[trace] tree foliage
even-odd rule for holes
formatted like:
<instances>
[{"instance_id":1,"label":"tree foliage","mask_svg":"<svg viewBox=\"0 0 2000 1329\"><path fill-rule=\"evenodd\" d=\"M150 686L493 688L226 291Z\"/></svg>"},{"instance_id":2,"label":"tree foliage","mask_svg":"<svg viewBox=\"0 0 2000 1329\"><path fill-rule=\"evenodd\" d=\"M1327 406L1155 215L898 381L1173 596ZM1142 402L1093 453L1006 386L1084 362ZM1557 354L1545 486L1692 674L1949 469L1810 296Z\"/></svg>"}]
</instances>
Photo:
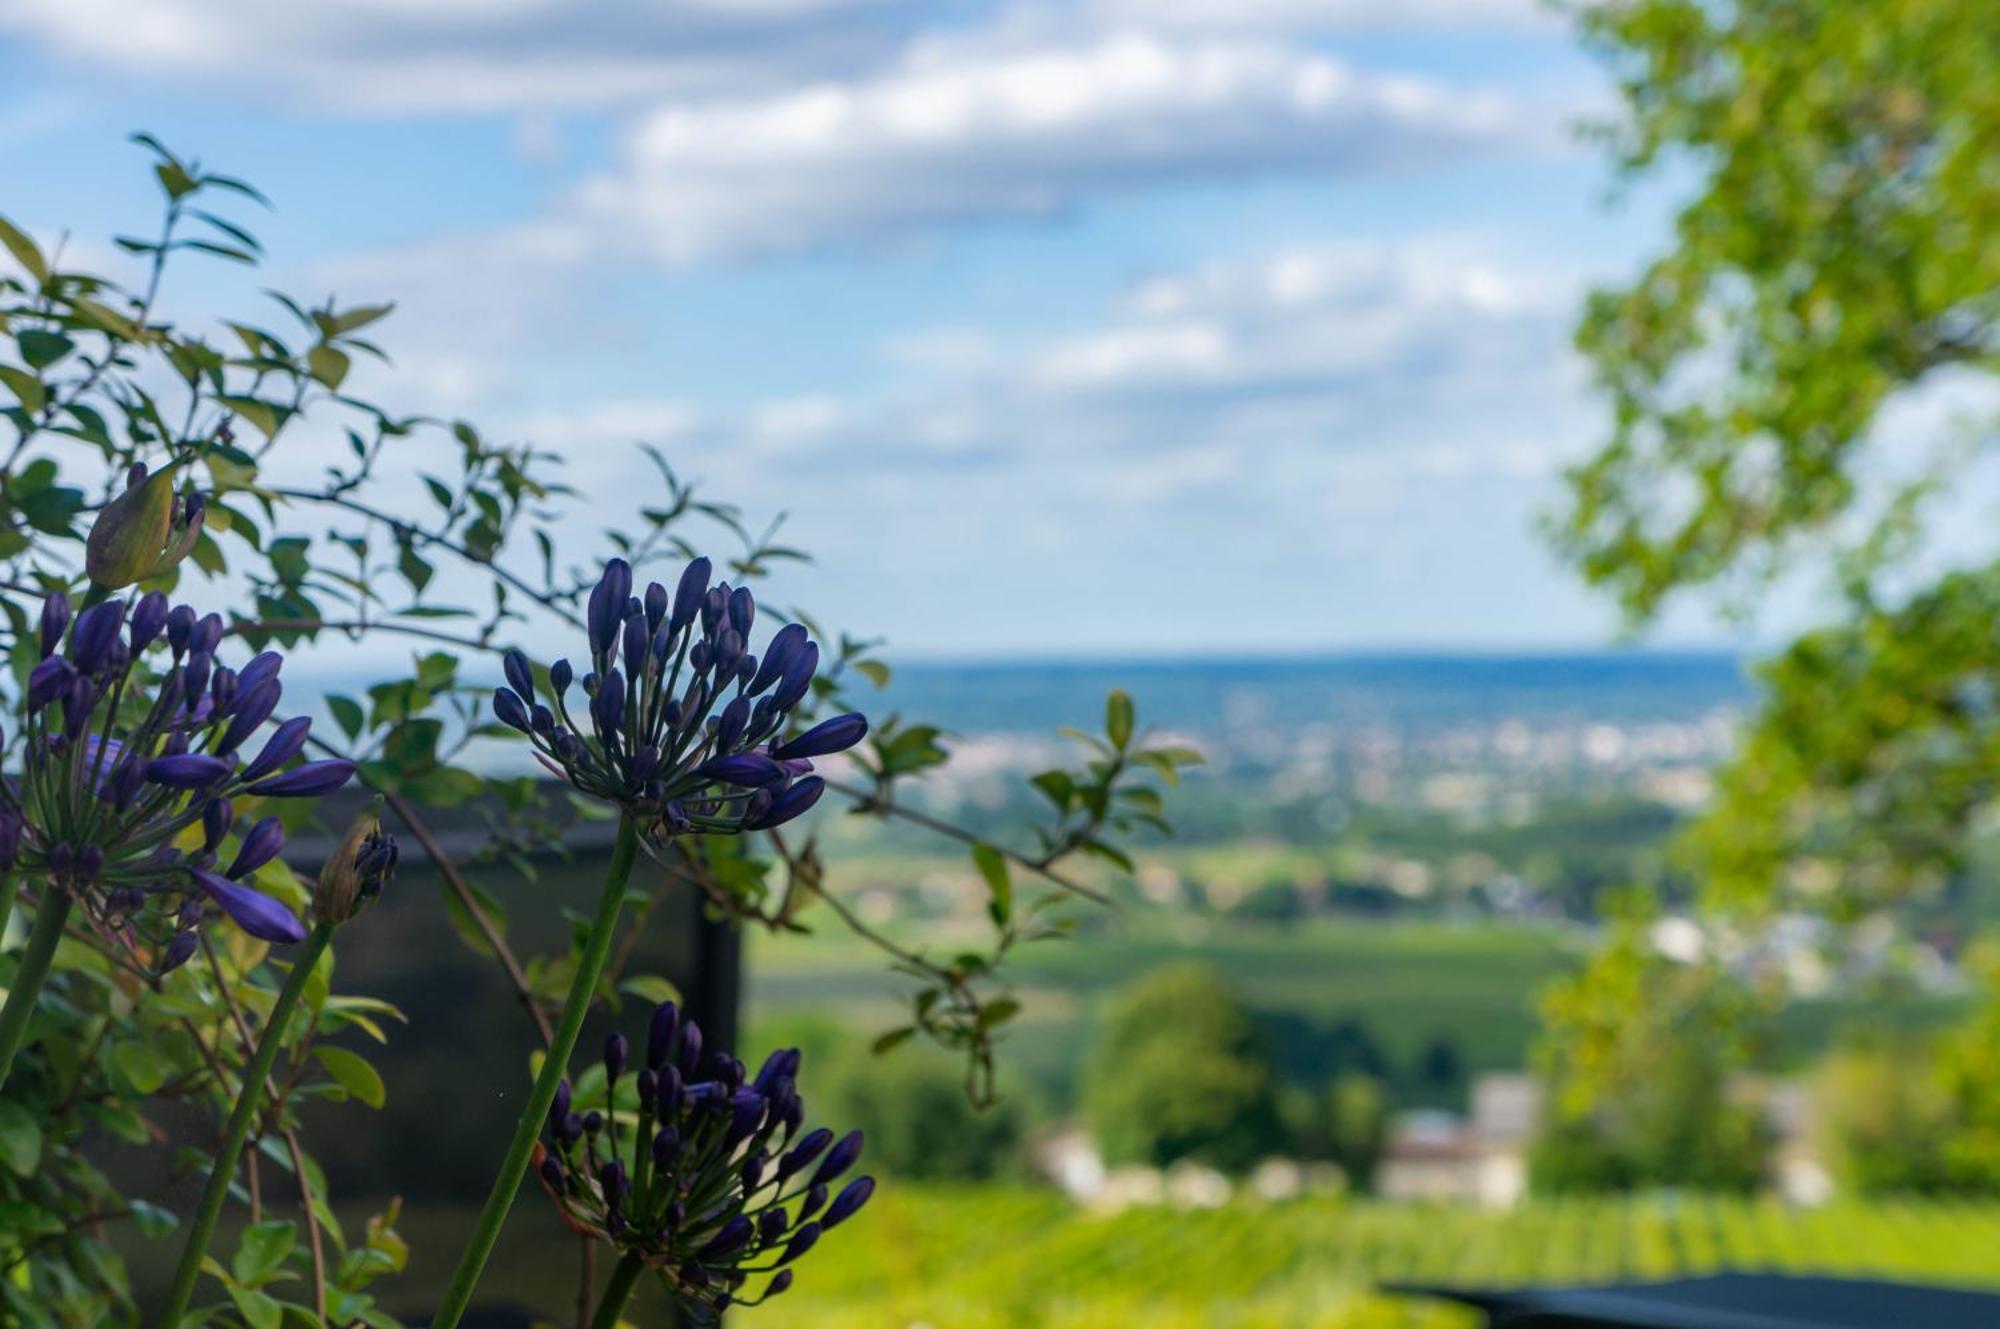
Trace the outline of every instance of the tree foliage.
<instances>
[{"instance_id":1,"label":"tree foliage","mask_svg":"<svg viewBox=\"0 0 2000 1329\"><path fill-rule=\"evenodd\" d=\"M1228 1171L1242 1171L1283 1148L1275 1077L1248 1011L1224 980L1210 968L1193 962L1157 969L1116 996L1105 1015L1103 1032L1088 1067L1085 1100L1087 1118L1105 1157L1110 1163L1164 1166L1187 1158Z\"/></svg>"},{"instance_id":2,"label":"tree foliage","mask_svg":"<svg viewBox=\"0 0 2000 1329\"><path fill-rule=\"evenodd\" d=\"M1629 285L1592 295L1577 338L1613 411L1609 441L1568 475L1568 502L1552 526L1561 550L1641 622L1681 590L1722 582L1742 599L1773 576L1808 562L1832 569L1841 614L1764 670L1770 702L1725 781L1701 864L1735 903L1836 877L1864 888L1846 901L1876 902L1948 874L1972 817L1994 796L1990 719L2000 687L2000 641L1991 630L1996 571L1989 546L1935 539L1940 510L1984 480L2000 351L2000 186L1992 146L2000 137L2000 26L1979 0L1744 0L1608 0L1572 5L1582 31L1616 73L1626 113L1608 132L1628 172L1695 180L1668 248ZM1959 403L1968 419L1960 430L1926 428L1916 407Z\"/></svg>"}]
</instances>

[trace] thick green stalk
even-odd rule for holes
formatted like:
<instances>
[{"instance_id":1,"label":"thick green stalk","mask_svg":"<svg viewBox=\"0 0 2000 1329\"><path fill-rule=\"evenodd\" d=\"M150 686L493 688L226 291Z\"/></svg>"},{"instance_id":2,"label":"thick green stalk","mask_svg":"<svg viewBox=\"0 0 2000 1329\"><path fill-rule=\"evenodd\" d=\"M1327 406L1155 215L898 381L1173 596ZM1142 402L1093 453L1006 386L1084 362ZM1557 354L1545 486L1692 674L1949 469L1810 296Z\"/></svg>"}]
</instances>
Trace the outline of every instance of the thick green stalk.
<instances>
[{"instance_id":1,"label":"thick green stalk","mask_svg":"<svg viewBox=\"0 0 2000 1329\"><path fill-rule=\"evenodd\" d=\"M531 1161L533 1150L569 1061L604 968L638 847L637 829L629 818L621 818L617 841L593 924L540 1072L516 1126L510 1146L432 1324L432 1329L454 1329L465 1311Z\"/></svg>"},{"instance_id":2,"label":"thick green stalk","mask_svg":"<svg viewBox=\"0 0 2000 1329\"><path fill-rule=\"evenodd\" d=\"M207 1183L188 1233L159 1324L161 1329L177 1329L190 1303L211 1235L223 1207L251 1125L263 1102L263 1091L292 1014L319 959L333 936L334 924L321 922L312 929L272 1010L248 1066L244 1070L235 1106L228 1120Z\"/></svg>"},{"instance_id":3,"label":"thick green stalk","mask_svg":"<svg viewBox=\"0 0 2000 1329\"><path fill-rule=\"evenodd\" d=\"M627 1254L618 1263L590 1322L590 1329L616 1329L623 1308L629 1299L644 1268L642 1261L635 1254Z\"/></svg>"},{"instance_id":4,"label":"thick green stalk","mask_svg":"<svg viewBox=\"0 0 2000 1329\"><path fill-rule=\"evenodd\" d=\"M4 1085L24 1038L73 903L69 893L51 883L45 887L34 924L0 1013L0 1085ZM14 888L10 879L7 889L11 892Z\"/></svg>"}]
</instances>

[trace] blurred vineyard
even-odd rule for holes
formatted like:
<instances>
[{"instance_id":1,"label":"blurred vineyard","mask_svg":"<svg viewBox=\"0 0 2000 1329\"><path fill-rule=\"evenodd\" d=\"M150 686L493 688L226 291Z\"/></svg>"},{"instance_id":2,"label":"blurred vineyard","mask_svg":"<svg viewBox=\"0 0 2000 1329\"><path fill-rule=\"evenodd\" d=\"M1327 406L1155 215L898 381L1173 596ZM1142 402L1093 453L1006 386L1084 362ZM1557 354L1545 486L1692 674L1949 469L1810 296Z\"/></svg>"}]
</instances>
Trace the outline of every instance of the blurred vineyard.
<instances>
[{"instance_id":1,"label":"blurred vineyard","mask_svg":"<svg viewBox=\"0 0 2000 1329\"><path fill-rule=\"evenodd\" d=\"M785 1297L757 1316L760 1323L834 1329L1074 1329L1142 1325L1171 1329L1455 1329L1476 1319L1443 1306L1373 1295L1369 1289L1388 1280L1482 1285L1665 1277L1728 1267L1875 1275L1947 1283L2000 1283L2000 1204L1872 1203L1797 1210L1776 1202L1695 1197L1551 1200L1504 1212L1314 1198L1189 1212L1149 1206L1104 1216L1081 1212L1053 1193L999 1187L923 1188L899 1184L884 1190L864 1220L836 1235L837 1258L824 1259Z\"/></svg>"}]
</instances>

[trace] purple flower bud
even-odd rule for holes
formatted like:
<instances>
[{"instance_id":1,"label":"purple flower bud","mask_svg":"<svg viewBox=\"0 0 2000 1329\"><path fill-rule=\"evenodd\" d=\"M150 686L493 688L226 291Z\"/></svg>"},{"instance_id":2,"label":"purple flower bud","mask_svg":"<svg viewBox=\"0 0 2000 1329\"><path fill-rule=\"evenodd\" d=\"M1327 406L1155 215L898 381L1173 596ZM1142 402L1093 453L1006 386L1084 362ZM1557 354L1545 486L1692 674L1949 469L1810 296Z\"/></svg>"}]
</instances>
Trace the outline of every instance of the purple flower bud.
<instances>
[{"instance_id":1,"label":"purple flower bud","mask_svg":"<svg viewBox=\"0 0 2000 1329\"><path fill-rule=\"evenodd\" d=\"M824 1184L814 1184L809 1189L802 1203L796 1219L802 1223L821 1210L827 1202L828 1190Z\"/></svg>"},{"instance_id":2,"label":"purple flower bud","mask_svg":"<svg viewBox=\"0 0 2000 1329\"><path fill-rule=\"evenodd\" d=\"M142 759L133 758L121 762L104 783L102 795L113 807L121 811L129 808L139 795L144 785L146 764Z\"/></svg>"},{"instance_id":3,"label":"purple flower bud","mask_svg":"<svg viewBox=\"0 0 2000 1329\"><path fill-rule=\"evenodd\" d=\"M808 640L807 630L800 623L792 623L783 627L774 635L748 688L749 695L759 695L776 682L795 656L804 648Z\"/></svg>"},{"instance_id":4,"label":"purple flower bud","mask_svg":"<svg viewBox=\"0 0 2000 1329\"><path fill-rule=\"evenodd\" d=\"M715 722L715 750L719 755L732 752L742 737L750 718L750 703L746 697L739 696L726 705Z\"/></svg>"},{"instance_id":5,"label":"purple flower bud","mask_svg":"<svg viewBox=\"0 0 2000 1329\"><path fill-rule=\"evenodd\" d=\"M742 1188L746 1195L752 1195L759 1189L764 1174L765 1160L762 1155L753 1155L744 1165L740 1174Z\"/></svg>"},{"instance_id":6,"label":"purple flower bud","mask_svg":"<svg viewBox=\"0 0 2000 1329\"><path fill-rule=\"evenodd\" d=\"M624 623L622 644L624 664L627 672L635 679L639 677L649 654L650 646L650 634L642 614L627 618Z\"/></svg>"},{"instance_id":7,"label":"purple flower bud","mask_svg":"<svg viewBox=\"0 0 2000 1329\"><path fill-rule=\"evenodd\" d=\"M604 1046L603 1058L608 1080L615 1082L627 1063L628 1051L627 1039L620 1033L614 1032L607 1037Z\"/></svg>"},{"instance_id":8,"label":"purple flower bud","mask_svg":"<svg viewBox=\"0 0 2000 1329\"><path fill-rule=\"evenodd\" d=\"M657 1167L664 1169L670 1167L679 1156L681 1143L677 1129L671 1126L667 1126L654 1136L651 1147L654 1161Z\"/></svg>"},{"instance_id":9,"label":"purple flower bud","mask_svg":"<svg viewBox=\"0 0 2000 1329\"><path fill-rule=\"evenodd\" d=\"M761 1091L770 1093L781 1078L795 1077L802 1060L802 1054L796 1047L773 1051L760 1068L753 1085Z\"/></svg>"},{"instance_id":10,"label":"purple flower bud","mask_svg":"<svg viewBox=\"0 0 2000 1329\"><path fill-rule=\"evenodd\" d=\"M593 660L602 659L612 648L623 619L624 609L631 590L632 576L630 565L620 557L608 562L599 582L590 595L587 610L587 629Z\"/></svg>"},{"instance_id":11,"label":"purple flower bud","mask_svg":"<svg viewBox=\"0 0 2000 1329\"><path fill-rule=\"evenodd\" d=\"M29 676L25 697L27 709L30 713L38 712L60 697L66 696L77 672L65 657L52 656L35 665Z\"/></svg>"},{"instance_id":12,"label":"purple flower bud","mask_svg":"<svg viewBox=\"0 0 2000 1329\"><path fill-rule=\"evenodd\" d=\"M828 1208L821 1226L830 1230L846 1220L865 1205L874 1192L876 1185L873 1176L863 1176L856 1179L843 1189Z\"/></svg>"},{"instance_id":13,"label":"purple flower bud","mask_svg":"<svg viewBox=\"0 0 2000 1329\"><path fill-rule=\"evenodd\" d=\"M170 605L166 596L157 590L142 595L133 610L130 622L131 650L136 654L144 651L159 635L166 626Z\"/></svg>"},{"instance_id":14,"label":"purple flower bud","mask_svg":"<svg viewBox=\"0 0 2000 1329\"><path fill-rule=\"evenodd\" d=\"M730 1100L731 1120L724 1139L732 1144L747 1138L755 1131L767 1108L767 1102L764 1096L753 1090L745 1089L734 1094Z\"/></svg>"},{"instance_id":15,"label":"purple flower bud","mask_svg":"<svg viewBox=\"0 0 2000 1329\"><path fill-rule=\"evenodd\" d=\"M239 671L237 682L240 694L248 694L267 679L275 679L282 668L283 658L279 652L266 650L257 655Z\"/></svg>"},{"instance_id":16,"label":"purple flower bud","mask_svg":"<svg viewBox=\"0 0 2000 1329\"><path fill-rule=\"evenodd\" d=\"M191 634L190 651L213 655L218 647L224 632L224 624L219 615L212 613L202 616L195 624Z\"/></svg>"},{"instance_id":17,"label":"purple flower bud","mask_svg":"<svg viewBox=\"0 0 2000 1329\"><path fill-rule=\"evenodd\" d=\"M728 621L740 636L748 638L755 617L755 606L753 594L748 587L739 587L731 593L727 608Z\"/></svg>"},{"instance_id":18,"label":"purple flower bud","mask_svg":"<svg viewBox=\"0 0 2000 1329\"><path fill-rule=\"evenodd\" d=\"M733 627L725 627L717 636L713 656L713 664L716 674L715 686L718 691L733 677L744 652L744 637Z\"/></svg>"},{"instance_id":19,"label":"purple flower bud","mask_svg":"<svg viewBox=\"0 0 2000 1329\"><path fill-rule=\"evenodd\" d=\"M699 613L708 588L712 567L709 559L702 557L692 561L684 571L676 588L669 622L673 631L677 633L689 626Z\"/></svg>"},{"instance_id":20,"label":"purple flower bud","mask_svg":"<svg viewBox=\"0 0 2000 1329\"><path fill-rule=\"evenodd\" d=\"M810 1132L789 1152L781 1158L778 1170L778 1178L782 1181L801 1171L821 1155L833 1141L834 1135L830 1129L822 1127Z\"/></svg>"},{"instance_id":21,"label":"purple flower bud","mask_svg":"<svg viewBox=\"0 0 2000 1329\"><path fill-rule=\"evenodd\" d=\"M305 939L306 930L294 914L279 902L249 887L232 882L205 869L195 868L189 870L197 886L210 898L246 933L263 940L276 943L294 943Z\"/></svg>"},{"instance_id":22,"label":"purple flower bud","mask_svg":"<svg viewBox=\"0 0 2000 1329\"><path fill-rule=\"evenodd\" d=\"M567 659L557 659L550 667L550 682L553 693L559 698L565 694L573 681L573 670Z\"/></svg>"},{"instance_id":23,"label":"purple flower bud","mask_svg":"<svg viewBox=\"0 0 2000 1329\"><path fill-rule=\"evenodd\" d=\"M821 1230L821 1225L813 1223L806 1223L797 1232L780 1256L779 1263L788 1264L799 1258L809 1251L818 1240Z\"/></svg>"},{"instance_id":24,"label":"purple flower bud","mask_svg":"<svg viewBox=\"0 0 2000 1329\"><path fill-rule=\"evenodd\" d=\"M601 1185L608 1201L612 1206L617 1206L627 1192L627 1178L622 1160L614 1158L601 1168L599 1176Z\"/></svg>"},{"instance_id":25,"label":"purple flower bud","mask_svg":"<svg viewBox=\"0 0 2000 1329\"><path fill-rule=\"evenodd\" d=\"M89 678L80 676L71 680L68 691L62 700L63 716L63 731L66 737L73 739L80 737L89 724L90 718L99 695L99 690Z\"/></svg>"},{"instance_id":26,"label":"purple flower bud","mask_svg":"<svg viewBox=\"0 0 2000 1329\"><path fill-rule=\"evenodd\" d=\"M740 1214L729 1220L711 1239L696 1252L697 1258L706 1260L718 1258L732 1253L741 1248L753 1234L753 1225L749 1219Z\"/></svg>"},{"instance_id":27,"label":"purple flower bud","mask_svg":"<svg viewBox=\"0 0 2000 1329\"><path fill-rule=\"evenodd\" d=\"M503 654L503 671L508 683L522 699L533 698L535 691L532 671L525 655L519 649L510 649Z\"/></svg>"},{"instance_id":28,"label":"purple flower bud","mask_svg":"<svg viewBox=\"0 0 2000 1329\"><path fill-rule=\"evenodd\" d=\"M766 830L782 825L802 815L816 803L825 791L825 781L817 777L810 777L795 783L776 796L768 807L756 816L746 819L742 827L746 830Z\"/></svg>"},{"instance_id":29,"label":"purple flower bud","mask_svg":"<svg viewBox=\"0 0 2000 1329\"><path fill-rule=\"evenodd\" d=\"M507 725L525 733L531 730L532 719L521 697L508 687L502 687L495 690L493 701L493 711L496 718Z\"/></svg>"},{"instance_id":30,"label":"purple flower bud","mask_svg":"<svg viewBox=\"0 0 2000 1329\"><path fill-rule=\"evenodd\" d=\"M94 674L104 664L113 643L123 625L126 608L122 600L107 600L82 612L78 617L71 638L71 657L80 673L87 675Z\"/></svg>"},{"instance_id":31,"label":"purple flower bud","mask_svg":"<svg viewBox=\"0 0 2000 1329\"><path fill-rule=\"evenodd\" d=\"M183 683L191 707L201 699L209 681L213 663L212 653L196 651L190 653L183 675Z\"/></svg>"},{"instance_id":32,"label":"purple flower bud","mask_svg":"<svg viewBox=\"0 0 2000 1329\"><path fill-rule=\"evenodd\" d=\"M343 759L325 759L305 763L281 774L260 781L250 786L248 792L266 797L317 797L333 792L345 784L354 772L355 762Z\"/></svg>"},{"instance_id":33,"label":"purple flower bud","mask_svg":"<svg viewBox=\"0 0 2000 1329\"><path fill-rule=\"evenodd\" d=\"M104 858L103 850L97 844L86 844L81 847L76 856L73 877L78 885L88 885L94 882L103 868Z\"/></svg>"},{"instance_id":34,"label":"purple flower bud","mask_svg":"<svg viewBox=\"0 0 2000 1329\"><path fill-rule=\"evenodd\" d=\"M811 758L844 751L861 741L868 731L868 721L860 713L847 713L821 722L802 734L771 749L772 756L779 759Z\"/></svg>"},{"instance_id":35,"label":"purple flower bud","mask_svg":"<svg viewBox=\"0 0 2000 1329\"><path fill-rule=\"evenodd\" d=\"M217 748L218 752L226 754L234 751L270 718L281 696L283 686L277 679L268 677L253 686L239 691L234 715Z\"/></svg>"},{"instance_id":36,"label":"purple flower bud","mask_svg":"<svg viewBox=\"0 0 2000 1329\"><path fill-rule=\"evenodd\" d=\"M652 582L647 586L643 600L645 617L649 632L656 632L665 620L670 604L670 598L664 586L658 582Z\"/></svg>"},{"instance_id":37,"label":"purple flower bud","mask_svg":"<svg viewBox=\"0 0 2000 1329\"><path fill-rule=\"evenodd\" d=\"M552 1130L559 1130L560 1124L570 1113L572 1098L572 1086L566 1077L559 1081L549 1112L549 1121Z\"/></svg>"},{"instance_id":38,"label":"purple flower bud","mask_svg":"<svg viewBox=\"0 0 2000 1329\"><path fill-rule=\"evenodd\" d=\"M178 605L169 612L166 628L168 642L172 656L177 660L187 652L196 621L196 613L190 605Z\"/></svg>"},{"instance_id":39,"label":"purple flower bud","mask_svg":"<svg viewBox=\"0 0 2000 1329\"><path fill-rule=\"evenodd\" d=\"M259 754L244 768L241 778L247 783L259 780L282 767L302 751L310 732L312 722L309 717L295 717L283 722L266 742Z\"/></svg>"},{"instance_id":40,"label":"purple flower bud","mask_svg":"<svg viewBox=\"0 0 2000 1329\"><path fill-rule=\"evenodd\" d=\"M816 643L807 642L787 664L776 689L771 695L774 708L779 711L789 711L803 698L810 685L817 668L819 653Z\"/></svg>"},{"instance_id":41,"label":"purple flower bud","mask_svg":"<svg viewBox=\"0 0 2000 1329\"><path fill-rule=\"evenodd\" d=\"M567 1193L567 1176L558 1158L553 1153L545 1155L541 1167L541 1175L547 1187L559 1197Z\"/></svg>"},{"instance_id":42,"label":"purple flower bud","mask_svg":"<svg viewBox=\"0 0 2000 1329\"><path fill-rule=\"evenodd\" d=\"M746 787L759 787L773 783L782 778L784 773L775 761L761 753L745 752L712 759L702 764L694 774L701 779Z\"/></svg>"},{"instance_id":43,"label":"purple flower bud","mask_svg":"<svg viewBox=\"0 0 2000 1329\"><path fill-rule=\"evenodd\" d=\"M863 1142L862 1132L857 1130L850 1133L839 1141L826 1156L812 1178L812 1185L829 1184L851 1168L861 1154Z\"/></svg>"},{"instance_id":44,"label":"purple flower bud","mask_svg":"<svg viewBox=\"0 0 2000 1329\"><path fill-rule=\"evenodd\" d=\"M787 1268L779 1271L767 1286L762 1296L765 1301L784 1292L793 1284L794 1276L792 1269Z\"/></svg>"},{"instance_id":45,"label":"purple flower bud","mask_svg":"<svg viewBox=\"0 0 2000 1329\"><path fill-rule=\"evenodd\" d=\"M41 609L39 643L41 656L45 659L52 655L59 645L71 619L71 605L67 595L57 590L45 598Z\"/></svg>"},{"instance_id":46,"label":"purple flower bud","mask_svg":"<svg viewBox=\"0 0 2000 1329\"><path fill-rule=\"evenodd\" d=\"M615 667L605 674L592 701L592 716L601 736L617 734L624 718L626 689L623 675Z\"/></svg>"},{"instance_id":47,"label":"purple flower bud","mask_svg":"<svg viewBox=\"0 0 2000 1329\"><path fill-rule=\"evenodd\" d=\"M639 1110L643 1113L650 1112L657 1098L658 1078L656 1072L649 1068L640 1068L635 1077L635 1088Z\"/></svg>"},{"instance_id":48,"label":"purple flower bud","mask_svg":"<svg viewBox=\"0 0 2000 1329\"><path fill-rule=\"evenodd\" d=\"M698 1024L691 1018L685 1022L681 1038L681 1046L678 1061L679 1068L683 1074L693 1074L699 1063L703 1042L702 1032Z\"/></svg>"},{"instance_id":49,"label":"purple flower bud","mask_svg":"<svg viewBox=\"0 0 2000 1329\"><path fill-rule=\"evenodd\" d=\"M229 800L222 798L209 799L204 807L202 817L204 836L203 852L213 854L219 847L233 821L233 809Z\"/></svg>"},{"instance_id":50,"label":"purple flower bud","mask_svg":"<svg viewBox=\"0 0 2000 1329\"><path fill-rule=\"evenodd\" d=\"M777 1208L773 1208L765 1211L757 1220L758 1234L761 1244L772 1244L784 1234L788 1226L788 1220L784 1210Z\"/></svg>"},{"instance_id":51,"label":"purple flower bud","mask_svg":"<svg viewBox=\"0 0 2000 1329\"><path fill-rule=\"evenodd\" d=\"M604 1116L600 1111L592 1110L583 1115L583 1128L588 1135L595 1136L603 1129L605 1122Z\"/></svg>"},{"instance_id":52,"label":"purple flower bud","mask_svg":"<svg viewBox=\"0 0 2000 1329\"><path fill-rule=\"evenodd\" d=\"M197 934L191 931L182 931L176 933L169 941L162 954L159 972L163 974L178 968L192 958L198 946Z\"/></svg>"},{"instance_id":53,"label":"purple flower bud","mask_svg":"<svg viewBox=\"0 0 2000 1329\"><path fill-rule=\"evenodd\" d=\"M151 759L146 769L146 778L149 782L177 789L199 789L227 777L233 764L222 758L206 754L184 753Z\"/></svg>"},{"instance_id":54,"label":"purple flower bud","mask_svg":"<svg viewBox=\"0 0 2000 1329\"><path fill-rule=\"evenodd\" d=\"M225 874L231 880L238 880L261 867L277 856L284 843L283 826L277 817L268 817L259 821L243 838L238 852Z\"/></svg>"},{"instance_id":55,"label":"purple flower bud","mask_svg":"<svg viewBox=\"0 0 2000 1329\"><path fill-rule=\"evenodd\" d=\"M673 1001L665 1001L656 1006L650 1018L646 1050L646 1065L656 1070L666 1064L679 1024L679 1009Z\"/></svg>"},{"instance_id":56,"label":"purple flower bud","mask_svg":"<svg viewBox=\"0 0 2000 1329\"><path fill-rule=\"evenodd\" d=\"M713 638L725 618L730 590L727 582L713 586L703 598L700 613L704 635Z\"/></svg>"},{"instance_id":57,"label":"purple flower bud","mask_svg":"<svg viewBox=\"0 0 2000 1329\"><path fill-rule=\"evenodd\" d=\"M10 810L0 808L0 871L11 869L17 859L25 827L20 817Z\"/></svg>"}]
</instances>

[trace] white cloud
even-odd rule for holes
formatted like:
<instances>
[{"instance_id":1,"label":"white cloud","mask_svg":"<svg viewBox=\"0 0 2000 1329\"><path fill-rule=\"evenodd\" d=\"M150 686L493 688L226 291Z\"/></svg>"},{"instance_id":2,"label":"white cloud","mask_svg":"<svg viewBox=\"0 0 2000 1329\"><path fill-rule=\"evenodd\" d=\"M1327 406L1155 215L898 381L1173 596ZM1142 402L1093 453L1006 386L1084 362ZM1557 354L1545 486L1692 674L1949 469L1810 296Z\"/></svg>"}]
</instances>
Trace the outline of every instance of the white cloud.
<instances>
[{"instance_id":1,"label":"white cloud","mask_svg":"<svg viewBox=\"0 0 2000 1329\"><path fill-rule=\"evenodd\" d=\"M613 106L643 100L763 86L867 63L896 48L907 26L893 19L918 12L917 0L285 0L0 0L0 31L13 31L67 60L141 74L187 79L226 77L237 87L283 102L371 113L447 112Z\"/></svg>"},{"instance_id":2,"label":"white cloud","mask_svg":"<svg viewBox=\"0 0 2000 1329\"><path fill-rule=\"evenodd\" d=\"M897 67L875 76L740 99L672 104L646 115L631 133L623 163L583 186L572 215L581 224L674 262L847 243L886 244L953 222L1054 216L1104 194L1197 180L1253 178L1276 173L1329 174L1405 171L1467 154L1537 147L1554 139L1550 126L1501 98L1425 80L1362 71L1330 56L1289 45L1216 39L1175 40L1129 32L1078 45L1021 49L962 40L915 48Z\"/></svg>"}]
</instances>

